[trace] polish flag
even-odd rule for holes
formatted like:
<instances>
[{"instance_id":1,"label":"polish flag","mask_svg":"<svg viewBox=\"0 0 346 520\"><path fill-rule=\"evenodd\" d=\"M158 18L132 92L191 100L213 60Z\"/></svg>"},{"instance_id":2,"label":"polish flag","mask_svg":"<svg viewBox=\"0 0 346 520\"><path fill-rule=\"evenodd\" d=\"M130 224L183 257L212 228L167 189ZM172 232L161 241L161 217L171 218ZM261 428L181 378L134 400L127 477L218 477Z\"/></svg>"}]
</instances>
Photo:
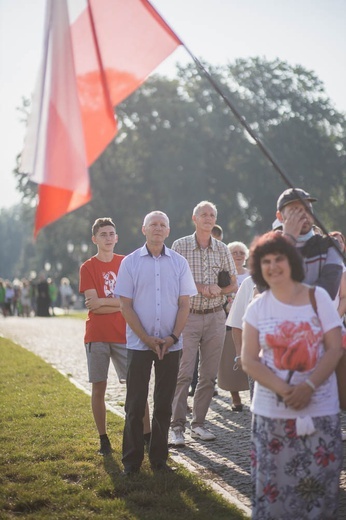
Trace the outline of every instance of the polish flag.
<instances>
[{"instance_id":1,"label":"polish flag","mask_svg":"<svg viewBox=\"0 0 346 520\"><path fill-rule=\"evenodd\" d=\"M117 125L114 108L140 86L154 69L180 45L180 41L147 0L68 0L47 0L43 57L37 84L34 94L20 170L28 174L31 180L39 184L34 236L40 229L90 201L91 195L88 168L97 158L116 135Z\"/></svg>"}]
</instances>

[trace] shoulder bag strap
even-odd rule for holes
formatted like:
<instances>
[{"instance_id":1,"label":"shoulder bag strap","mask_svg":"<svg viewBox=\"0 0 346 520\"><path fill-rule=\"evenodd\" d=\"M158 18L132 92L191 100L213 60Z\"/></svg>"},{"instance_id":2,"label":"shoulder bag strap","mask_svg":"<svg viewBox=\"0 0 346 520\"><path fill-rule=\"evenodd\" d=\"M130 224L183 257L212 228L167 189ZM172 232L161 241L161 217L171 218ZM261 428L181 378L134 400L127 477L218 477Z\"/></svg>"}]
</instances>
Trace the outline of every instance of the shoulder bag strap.
<instances>
[{"instance_id":1,"label":"shoulder bag strap","mask_svg":"<svg viewBox=\"0 0 346 520\"><path fill-rule=\"evenodd\" d=\"M310 302L317 316L318 316L317 304L316 302L315 291L315 287L311 287L310 289L309 287L309 294Z\"/></svg>"}]
</instances>

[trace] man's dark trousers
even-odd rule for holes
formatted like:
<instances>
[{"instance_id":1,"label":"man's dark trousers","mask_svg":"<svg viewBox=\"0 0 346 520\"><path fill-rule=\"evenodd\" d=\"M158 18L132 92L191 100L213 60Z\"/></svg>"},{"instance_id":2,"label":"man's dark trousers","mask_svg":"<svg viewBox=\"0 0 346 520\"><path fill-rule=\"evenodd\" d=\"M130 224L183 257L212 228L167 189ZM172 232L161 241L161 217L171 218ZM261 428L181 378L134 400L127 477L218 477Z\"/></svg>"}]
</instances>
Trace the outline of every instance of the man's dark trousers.
<instances>
[{"instance_id":1,"label":"man's dark trousers","mask_svg":"<svg viewBox=\"0 0 346 520\"><path fill-rule=\"evenodd\" d=\"M155 369L154 404L151 438L149 449L149 457L152 467L157 467L166 463L168 456L168 432L170 424L173 400L176 386L181 350L166 354L162 360L151 350L144 351L128 349L127 393L125 407L126 416L123 440L123 456L122 460L125 470L136 470L140 468L144 455L143 420L148 394L151 371L153 362Z\"/></svg>"}]
</instances>

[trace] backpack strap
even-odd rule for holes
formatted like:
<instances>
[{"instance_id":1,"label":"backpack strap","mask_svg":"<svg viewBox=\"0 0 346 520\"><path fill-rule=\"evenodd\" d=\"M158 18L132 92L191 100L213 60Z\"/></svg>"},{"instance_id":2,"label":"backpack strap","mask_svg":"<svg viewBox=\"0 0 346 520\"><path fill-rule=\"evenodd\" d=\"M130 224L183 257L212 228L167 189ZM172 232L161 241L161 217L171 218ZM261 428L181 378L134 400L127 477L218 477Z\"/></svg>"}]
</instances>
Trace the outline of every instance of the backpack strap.
<instances>
[{"instance_id":1,"label":"backpack strap","mask_svg":"<svg viewBox=\"0 0 346 520\"><path fill-rule=\"evenodd\" d=\"M317 316L318 316L317 304L316 302L315 291L315 287L310 287L309 290L309 296L311 305L313 308Z\"/></svg>"}]
</instances>

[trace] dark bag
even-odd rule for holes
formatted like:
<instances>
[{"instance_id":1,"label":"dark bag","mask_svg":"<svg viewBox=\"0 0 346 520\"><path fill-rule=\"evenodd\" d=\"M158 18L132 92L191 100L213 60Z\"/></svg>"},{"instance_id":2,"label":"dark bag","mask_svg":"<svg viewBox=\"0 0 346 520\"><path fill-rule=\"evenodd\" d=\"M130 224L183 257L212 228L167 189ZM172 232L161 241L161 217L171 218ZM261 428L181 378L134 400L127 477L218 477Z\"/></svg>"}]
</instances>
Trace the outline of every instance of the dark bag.
<instances>
[{"instance_id":1,"label":"dark bag","mask_svg":"<svg viewBox=\"0 0 346 520\"><path fill-rule=\"evenodd\" d=\"M226 287L231 284L231 278L229 272L225 270L223 270L219 272L218 277L218 286L222 288Z\"/></svg>"},{"instance_id":2,"label":"dark bag","mask_svg":"<svg viewBox=\"0 0 346 520\"><path fill-rule=\"evenodd\" d=\"M344 350L341 358L335 370L337 379L339 399L340 405L341 410L346 410L346 351Z\"/></svg>"},{"instance_id":3,"label":"dark bag","mask_svg":"<svg viewBox=\"0 0 346 520\"><path fill-rule=\"evenodd\" d=\"M346 351L344 350L341 358L335 370L337 381L338 390L340 406L341 410L346 410ZM317 316L318 316L317 306L316 302L315 293L315 287L309 289L309 295L311 304Z\"/></svg>"}]
</instances>

